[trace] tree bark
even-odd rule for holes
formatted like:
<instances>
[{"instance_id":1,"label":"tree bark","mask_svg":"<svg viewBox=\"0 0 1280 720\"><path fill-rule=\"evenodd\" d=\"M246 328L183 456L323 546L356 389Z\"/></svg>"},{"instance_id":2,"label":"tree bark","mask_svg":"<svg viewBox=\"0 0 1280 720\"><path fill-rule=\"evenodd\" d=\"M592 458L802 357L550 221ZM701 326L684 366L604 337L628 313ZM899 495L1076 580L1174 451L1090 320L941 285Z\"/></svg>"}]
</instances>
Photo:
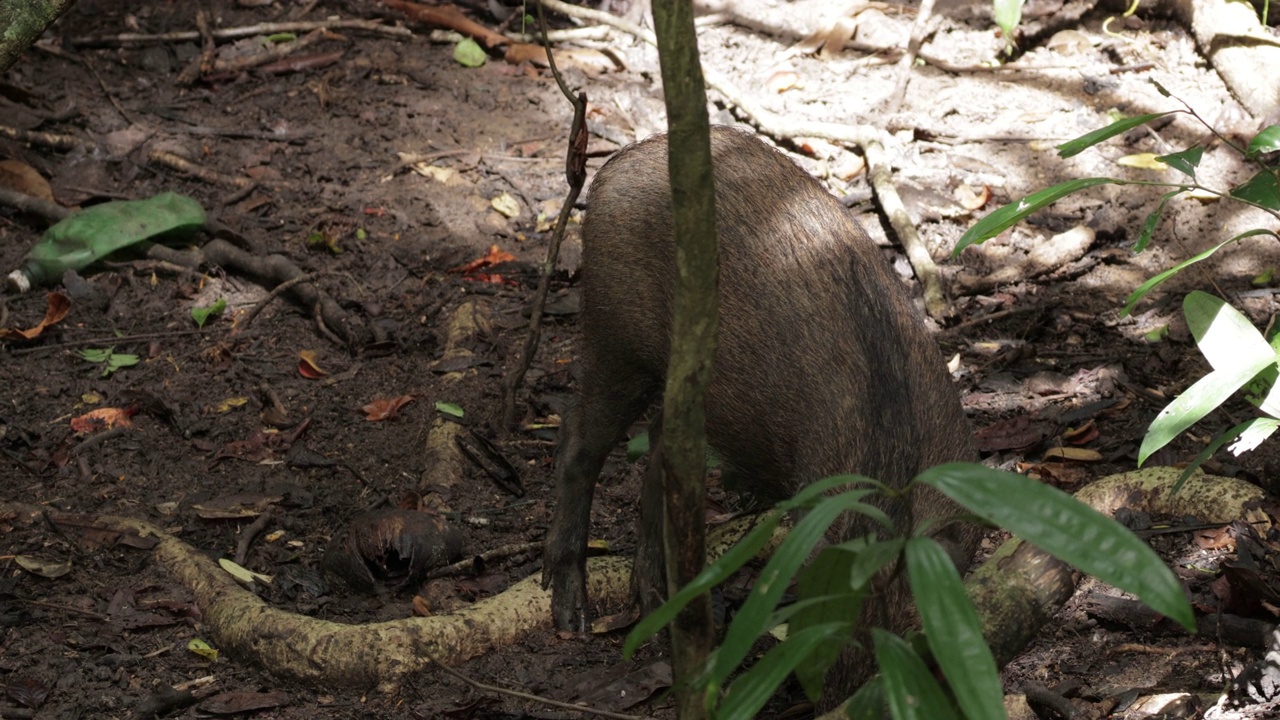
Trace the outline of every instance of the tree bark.
<instances>
[{"instance_id":1,"label":"tree bark","mask_svg":"<svg viewBox=\"0 0 1280 720\"><path fill-rule=\"evenodd\" d=\"M18 59L70 6L74 0L0 0L0 28L6 28L0 35L0 73L4 72L14 65Z\"/></svg>"},{"instance_id":2,"label":"tree bark","mask_svg":"<svg viewBox=\"0 0 1280 720\"><path fill-rule=\"evenodd\" d=\"M662 433L655 459L660 463L665 502L664 538L669 592L688 584L705 565L705 418L704 393L709 381L718 325L718 261L707 99L699 60L691 0L656 0L653 7L669 129L669 168L676 242L677 273L671 350L663 404ZM688 683L701 672L713 643L709 597L704 595L688 605L671 625L677 713L682 720L706 717L702 694Z\"/></svg>"}]
</instances>

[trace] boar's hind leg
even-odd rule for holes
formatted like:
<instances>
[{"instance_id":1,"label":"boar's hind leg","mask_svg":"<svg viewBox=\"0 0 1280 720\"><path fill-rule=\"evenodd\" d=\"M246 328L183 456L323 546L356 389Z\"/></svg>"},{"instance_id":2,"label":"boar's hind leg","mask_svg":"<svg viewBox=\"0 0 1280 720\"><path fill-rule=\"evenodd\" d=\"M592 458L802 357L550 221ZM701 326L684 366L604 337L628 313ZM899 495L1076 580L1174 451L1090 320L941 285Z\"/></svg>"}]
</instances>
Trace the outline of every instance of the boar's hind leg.
<instances>
[{"instance_id":1,"label":"boar's hind leg","mask_svg":"<svg viewBox=\"0 0 1280 720\"><path fill-rule=\"evenodd\" d=\"M577 405L568 414L562 428L556 467L558 502L544 551L543 585L552 591L552 614L558 628L585 632L587 620L585 576L586 548L594 487L605 460L629 427L652 402L659 389L659 381L629 369L611 373L602 363L588 362Z\"/></svg>"}]
</instances>

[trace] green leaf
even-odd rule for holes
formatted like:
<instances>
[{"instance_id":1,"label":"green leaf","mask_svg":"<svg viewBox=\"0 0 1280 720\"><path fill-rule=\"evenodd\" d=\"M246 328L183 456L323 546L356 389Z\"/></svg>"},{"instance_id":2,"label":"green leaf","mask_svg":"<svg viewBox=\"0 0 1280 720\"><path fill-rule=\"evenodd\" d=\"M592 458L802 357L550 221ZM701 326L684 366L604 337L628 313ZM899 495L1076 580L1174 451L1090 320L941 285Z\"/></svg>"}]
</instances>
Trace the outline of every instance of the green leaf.
<instances>
[{"instance_id":1,"label":"green leaf","mask_svg":"<svg viewBox=\"0 0 1280 720\"><path fill-rule=\"evenodd\" d=\"M80 350L78 354L82 359L95 364L103 363L102 377L106 377L120 369L138 364L141 360L137 355L129 354L115 354L113 348L88 348Z\"/></svg>"},{"instance_id":2,"label":"green leaf","mask_svg":"<svg viewBox=\"0 0 1280 720\"><path fill-rule=\"evenodd\" d=\"M269 35L265 38L267 43L271 44L275 44L293 41L297 39L296 34L289 32L282 32Z\"/></svg>"},{"instance_id":3,"label":"green leaf","mask_svg":"<svg viewBox=\"0 0 1280 720\"><path fill-rule=\"evenodd\" d=\"M192 308L191 313L193 319L199 328L203 328L208 319L214 316L220 315L225 309L227 304L225 298L219 298L216 302L206 307L200 307Z\"/></svg>"},{"instance_id":4,"label":"green leaf","mask_svg":"<svg viewBox=\"0 0 1280 720\"><path fill-rule=\"evenodd\" d=\"M1180 188L1164 193L1158 206L1145 220L1141 230L1139 238L1133 249L1135 253L1140 253L1147 247L1165 207L1170 199L1185 191L1185 186Z\"/></svg>"},{"instance_id":5,"label":"green leaf","mask_svg":"<svg viewBox=\"0 0 1280 720\"><path fill-rule=\"evenodd\" d=\"M1280 420L1272 418L1255 418L1243 424L1244 428L1239 435L1239 439L1228 449L1232 454L1237 456L1254 449L1274 433L1280 426Z\"/></svg>"},{"instance_id":6,"label":"green leaf","mask_svg":"<svg viewBox=\"0 0 1280 720\"><path fill-rule=\"evenodd\" d=\"M851 720L882 720L885 714L885 705L884 686L882 676L878 675L863 685L849 700L845 707L845 717Z\"/></svg>"},{"instance_id":7,"label":"green leaf","mask_svg":"<svg viewBox=\"0 0 1280 720\"><path fill-rule=\"evenodd\" d=\"M636 462L650 451L650 440L648 432L641 432L627 442L626 449L627 460L632 463Z\"/></svg>"},{"instance_id":8,"label":"green leaf","mask_svg":"<svg viewBox=\"0 0 1280 720\"><path fill-rule=\"evenodd\" d=\"M1269 366L1277 362L1277 353L1246 317L1222 300L1206 293L1195 291L1184 299L1184 311L1190 328L1199 348L1214 369L1198 380L1161 411L1152 422L1140 448L1138 461L1140 466L1152 454L1221 405L1238 390Z\"/></svg>"},{"instance_id":9,"label":"green leaf","mask_svg":"<svg viewBox=\"0 0 1280 720\"><path fill-rule=\"evenodd\" d=\"M1250 420L1235 426L1213 438L1205 448L1193 458L1183 470L1170 492L1171 495L1179 492L1186 480L1191 477L1200 466L1209 459L1224 445L1239 436L1254 420Z\"/></svg>"},{"instance_id":10,"label":"green leaf","mask_svg":"<svg viewBox=\"0 0 1280 720\"><path fill-rule=\"evenodd\" d=\"M968 718L1006 719L1002 688L995 661L982 634L981 622L965 590L963 582L950 557L935 540L925 537L916 537L907 542L905 551L908 577L932 654L946 677L960 707Z\"/></svg>"},{"instance_id":11,"label":"green leaf","mask_svg":"<svg viewBox=\"0 0 1280 720\"><path fill-rule=\"evenodd\" d=\"M997 25L1001 30L1006 41L1006 48L1012 47L1016 29L1020 22L1023 0L993 0L994 19Z\"/></svg>"},{"instance_id":12,"label":"green leaf","mask_svg":"<svg viewBox=\"0 0 1280 720\"><path fill-rule=\"evenodd\" d=\"M81 358L92 363L98 363L105 362L111 356L113 348L87 348L79 351L78 353Z\"/></svg>"},{"instance_id":13,"label":"green leaf","mask_svg":"<svg viewBox=\"0 0 1280 720\"><path fill-rule=\"evenodd\" d=\"M1016 202L1001 207L984 217L972 226L959 240L953 254L954 256L971 244L978 244L998 235L1040 209L1066 196L1087 188L1105 184L1125 184L1124 181L1108 178L1084 178L1065 182L1031 194Z\"/></svg>"},{"instance_id":14,"label":"green leaf","mask_svg":"<svg viewBox=\"0 0 1280 720\"><path fill-rule=\"evenodd\" d=\"M440 401L434 403L435 410L447 415L458 418L463 418L465 414L464 408L454 403Z\"/></svg>"},{"instance_id":15,"label":"green leaf","mask_svg":"<svg viewBox=\"0 0 1280 720\"><path fill-rule=\"evenodd\" d=\"M1246 158L1251 159L1260 154L1280 151L1280 125L1271 125L1260 132L1251 140L1246 151Z\"/></svg>"},{"instance_id":16,"label":"green leaf","mask_svg":"<svg viewBox=\"0 0 1280 720\"><path fill-rule=\"evenodd\" d=\"M956 714L941 688L922 660L903 639L879 628L872 628L876 659L884 681L884 690L892 717L896 720L956 720Z\"/></svg>"},{"instance_id":17,"label":"green leaf","mask_svg":"<svg viewBox=\"0 0 1280 720\"><path fill-rule=\"evenodd\" d=\"M1104 582L1138 595L1147 605L1191 630L1195 628L1193 614L1178 580L1149 547L1125 528L1063 492L1021 476L973 464L953 463L930 469L918 476L916 481L933 487L971 511Z\"/></svg>"},{"instance_id":18,"label":"green leaf","mask_svg":"<svg viewBox=\"0 0 1280 720\"><path fill-rule=\"evenodd\" d=\"M1199 146L1194 146L1182 151L1157 157L1156 159L1195 179L1195 172L1201 160L1204 150Z\"/></svg>"},{"instance_id":19,"label":"green leaf","mask_svg":"<svg viewBox=\"0 0 1280 720\"><path fill-rule=\"evenodd\" d=\"M1263 229L1254 229L1232 237L1190 258L1179 263L1173 267L1158 274L1142 284L1130 294L1120 316L1127 316L1141 299L1152 290L1190 265L1197 263L1209 257L1228 244L1252 236L1266 234L1276 236L1272 231Z\"/></svg>"},{"instance_id":20,"label":"green leaf","mask_svg":"<svg viewBox=\"0 0 1280 720\"><path fill-rule=\"evenodd\" d=\"M1065 158L1071 157L1110 138L1151 121L1180 111L1170 111L1166 112L1146 114L1119 120L1103 128L1088 133L1080 137L1057 146L1060 157Z\"/></svg>"},{"instance_id":21,"label":"green leaf","mask_svg":"<svg viewBox=\"0 0 1280 720\"><path fill-rule=\"evenodd\" d=\"M106 377L123 368L137 365L140 361L139 356L131 354L115 354L113 353L107 361L102 373L102 377Z\"/></svg>"},{"instance_id":22,"label":"green leaf","mask_svg":"<svg viewBox=\"0 0 1280 720\"><path fill-rule=\"evenodd\" d=\"M852 637L852 619L857 619L865 592L854 593L850 589L849 577L852 564L848 553L834 547L828 547L821 551L815 559L800 571L796 588L802 601L823 598L824 602L808 602L790 615L788 633L800 633L809 628L843 622L844 632L830 634L828 642L816 644L808 655L795 666L795 674L810 699L816 700L822 693L825 674L838 657L843 647Z\"/></svg>"},{"instance_id":23,"label":"green leaf","mask_svg":"<svg viewBox=\"0 0 1280 720\"><path fill-rule=\"evenodd\" d=\"M480 45L470 38L463 38L455 47L453 55L454 60L465 67L474 68L483 66L487 60L487 55Z\"/></svg>"},{"instance_id":24,"label":"green leaf","mask_svg":"<svg viewBox=\"0 0 1280 720\"><path fill-rule=\"evenodd\" d=\"M861 501L872 491L860 489L824 498L798 522L765 565L749 595L732 622L712 664L710 675L712 686L719 686L747 656L756 639L768 629L768 623L782 595L833 522L843 513L854 511L866 514L878 513L883 517L883 512Z\"/></svg>"},{"instance_id":25,"label":"green leaf","mask_svg":"<svg viewBox=\"0 0 1280 720\"><path fill-rule=\"evenodd\" d=\"M775 692L778 687L796 667L819 647L830 644L848 633L849 622L833 622L809 627L801 631L791 633L785 641L776 646L732 683L716 717L728 720L747 720L754 717Z\"/></svg>"},{"instance_id":26,"label":"green leaf","mask_svg":"<svg viewBox=\"0 0 1280 720\"><path fill-rule=\"evenodd\" d=\"M1229 195L1233 197L1272 211L1280 211L1280 190L1275 173L1267 168L1260 171L1247 181L1231 190Z\"/></svg>"},{"instance_id":27,"label":"green leaf","mask_svg":"<svg viewBox=\"0 0 1280 720\"><path fill-rule=\"evenodd\" d=\"M1249 372L1249 380L1264 367L1277 359L1276 351L1249 319L1222 299L1201 291L1192 291L1184 300L1184 313L1190 330L1203 355L1214 369L1235 372Z\"/></svg>"},{"instance_id":28,"label":"green leaf","mask_svg":"<svg viewBox=\"0 0 1280 720\"><path fill-rule=\"evenodd\" d=\"M770 539L786 513L776 510L764 516L752 530L717 560L708 566L686 586L680 590L656 610L637 624L628 635L624 647L624 656L629 659L637 648L670 622L692 600L722 582L756 556Z\"/></svg>"}]
</instances>

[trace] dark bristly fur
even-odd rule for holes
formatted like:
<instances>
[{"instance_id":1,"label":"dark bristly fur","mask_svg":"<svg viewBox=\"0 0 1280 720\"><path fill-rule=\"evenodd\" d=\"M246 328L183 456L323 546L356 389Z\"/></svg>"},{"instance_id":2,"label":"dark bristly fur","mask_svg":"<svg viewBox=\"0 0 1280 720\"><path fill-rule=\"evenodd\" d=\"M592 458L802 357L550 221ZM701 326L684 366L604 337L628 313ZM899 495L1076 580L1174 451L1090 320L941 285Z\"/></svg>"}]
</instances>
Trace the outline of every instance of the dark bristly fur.
<instances>
[{"instance_id":1,"label":"dark bristly fur","mask_svg":"<svg viewBox=\"0 0 1280 720\"><path fill-rule=\"evenodd\" d=\"M899 487L930 465L976 458L967 423L941 358L902 285L858 223L819 183L752 134L715 126L712 141L720 250L721 329L707 401L707 438L724 463L726 479L764 501L777 500L822 477L854 471ZM545 551L544 581L553 591L553 610L558 626L581 630L586 623L585 556L592 492L603 462L627 429L661 394L668 357L675 269L665 136L656 136L622 150L601 169L592 184L584 227L581 380L578 403L565 419L557 461L558 504ZM664 596L661 529L661 492L655 472L648 474L643 492L641 528L633 585L646 608ZM914 493L909 510L904 501L883 506L898 521L955 515L955 507L936 493ZM912 622L901 581L884 590L883 604L872 599L864 617L884 619L896 630ZM829 702L843 698L869 671L865 657L846 653L833 676ZM979 537L974 527L952 523L935 533L964 569ZM867 522L852 515L833 530L833 541L868 532Z\"/></svg>"}]
</instances>

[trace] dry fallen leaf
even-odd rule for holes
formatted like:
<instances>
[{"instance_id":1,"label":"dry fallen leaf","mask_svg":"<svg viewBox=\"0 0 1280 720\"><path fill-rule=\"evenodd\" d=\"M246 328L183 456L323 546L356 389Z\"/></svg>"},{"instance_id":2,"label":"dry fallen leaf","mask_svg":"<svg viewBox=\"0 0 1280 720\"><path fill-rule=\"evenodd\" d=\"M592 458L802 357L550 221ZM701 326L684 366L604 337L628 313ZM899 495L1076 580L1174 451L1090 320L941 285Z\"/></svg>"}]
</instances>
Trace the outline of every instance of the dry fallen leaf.
<instances>
[{"instance_id":1,"label":"dry fallen leaf","mask_svg":"<svg viewBox=\"0 0 1280 720\"><path fill-rule=\"evenodd\" d=\"M61 292L50 292L47 297L46 315L36 326L26 330L0 328L0 339L7 340L30 340L42 334L44 328L56 324L66 317L71 306L69 298Z\"/></svg>"},{"instance_id":2,"label":"dry fallen leaf","mask_svg":"<svg viewBox=\"0 0 1280 720\"><path fill-rule=\"evenodd\" d=\"M316 357L316 352L311 350L303 350L299 352L299 359L298 370L301 375L310 379L318 379L329 374L319 367Z\"/></svg>"},{"instance_id":3,"label":"dry fallen leaf","mask_svg":"<svg viewBox=\"0 0 1280 720\"><path fill-rule=\"evenodd\" d=\"M360 409L365 413L367 421L379 421L391 419L397 416L399 410L415 398L411 395L402 395L392 398L377 398Z\"/></svg>"}]
</instances>

